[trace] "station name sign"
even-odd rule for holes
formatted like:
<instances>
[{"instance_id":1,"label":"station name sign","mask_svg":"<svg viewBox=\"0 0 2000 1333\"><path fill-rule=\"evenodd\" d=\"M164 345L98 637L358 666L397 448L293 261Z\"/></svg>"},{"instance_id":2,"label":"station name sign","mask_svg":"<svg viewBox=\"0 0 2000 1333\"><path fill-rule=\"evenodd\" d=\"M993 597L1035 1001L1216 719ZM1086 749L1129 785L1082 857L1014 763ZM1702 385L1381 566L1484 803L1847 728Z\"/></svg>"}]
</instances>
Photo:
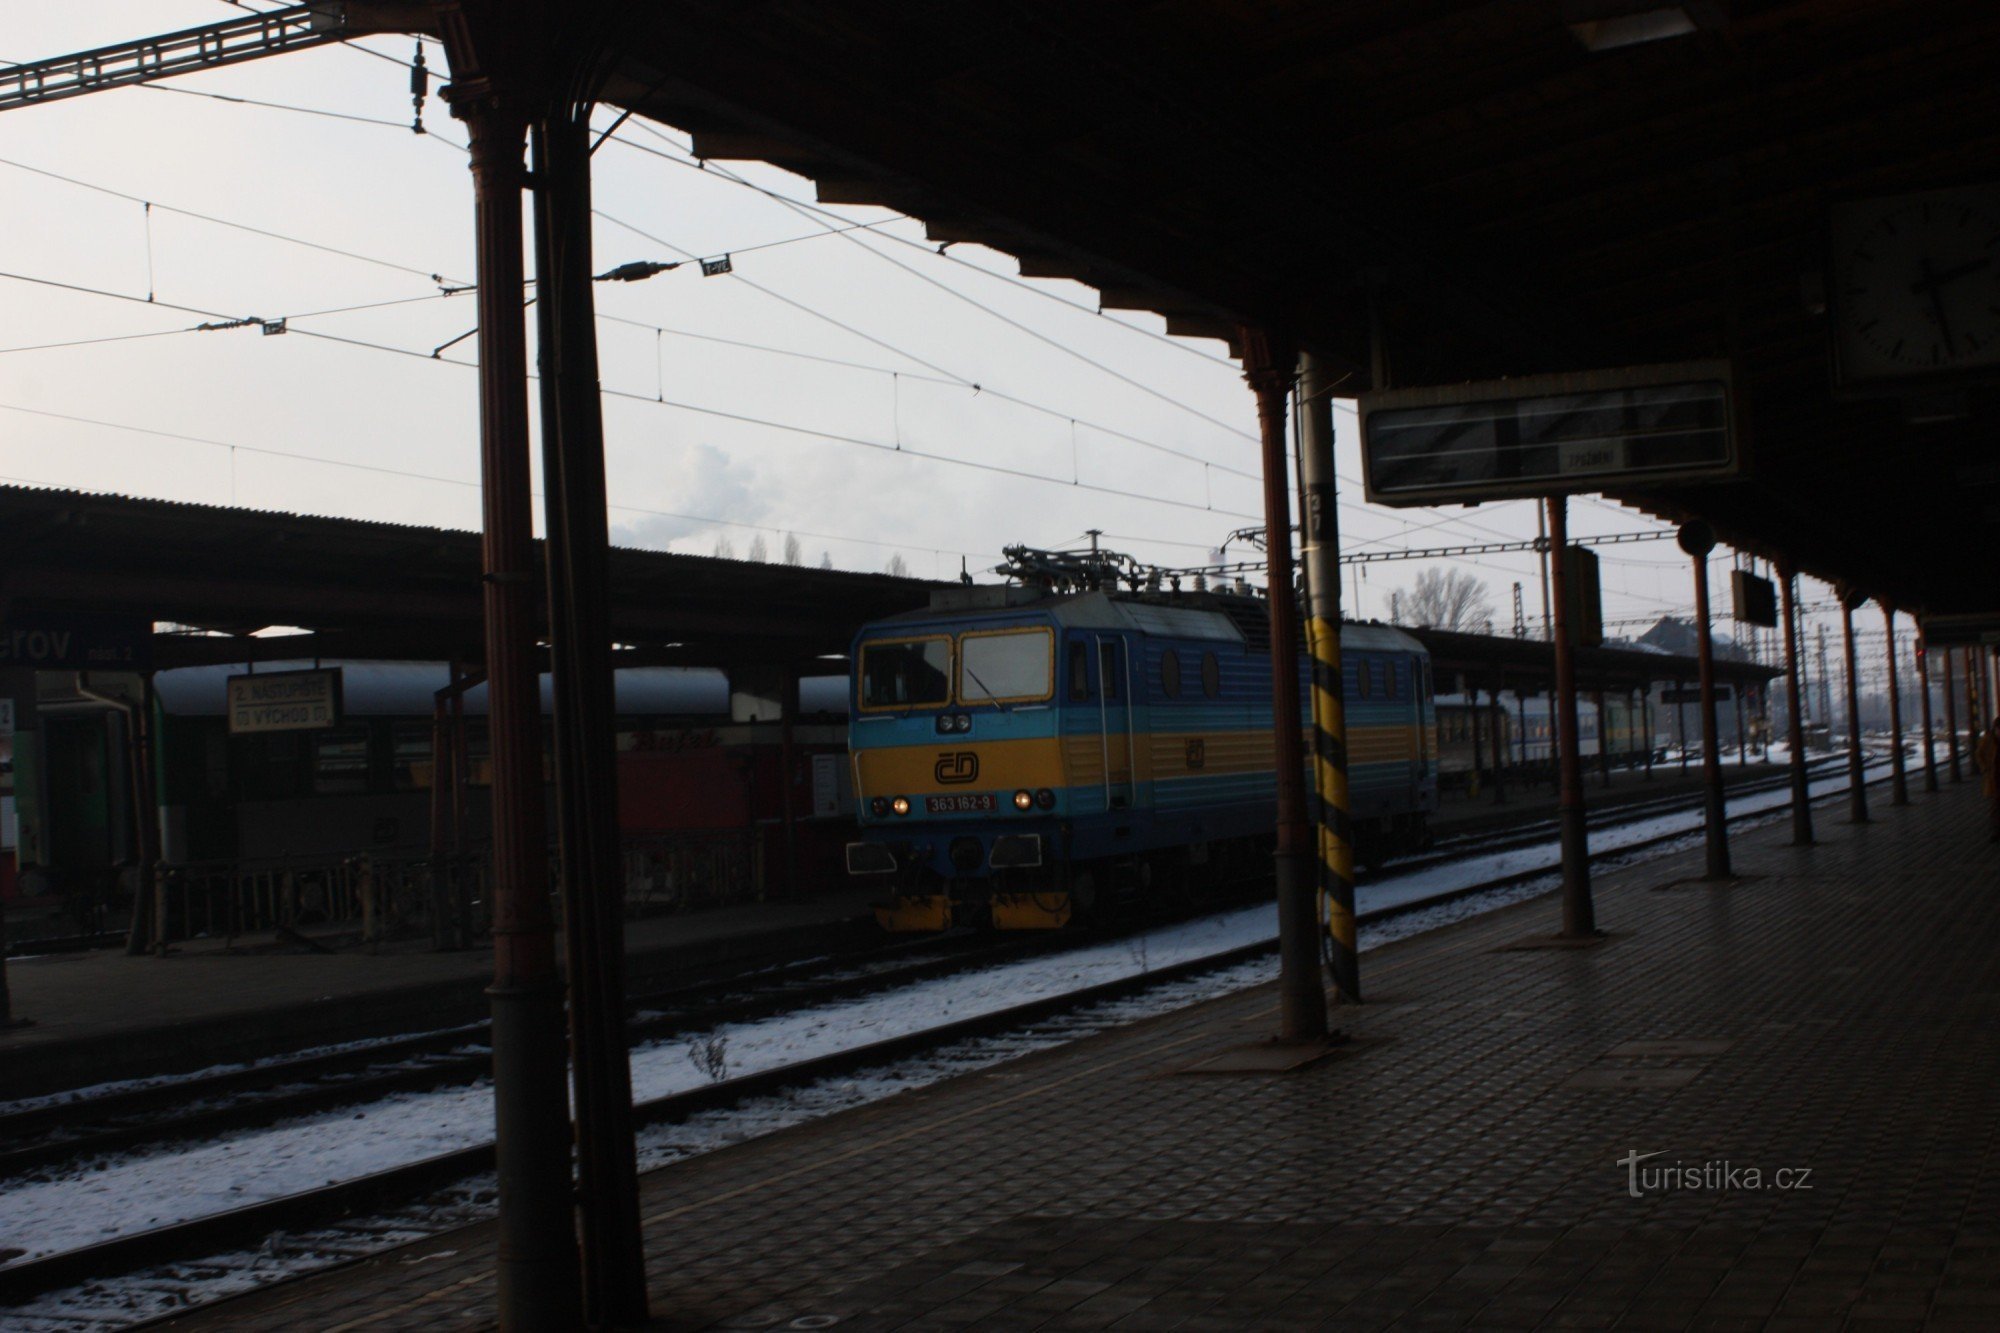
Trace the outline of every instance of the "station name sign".
<instances>
[{"instance_id":1,"label":"station name sign","mask_svg":"<svg viewBox=\"0 0 2000 1333\"><path fill-rule=\"evenodd\" d=\"M151 622L111 617L42 615L27 613L0 622L0 667L61 670L145 672L151 665L152 629Z\"/></svg>"},{"instance_id":2,"label":"station name sign","mask_svg":"<svg viewBox=\"0 0 2000 1333\"><path fill-rule=\"evenodd\" d=\"M340 668L250 674L227 678L228 730L233 735L336 729L342 722L343 681Z\"/></svg>"},{"instance_id":3,"label":"station name sign","mask_svg":"<svg viewBox=\"0 0 2000 1333\"><path fill-rule=\"evenodd\" d=\"M1727 361L1713 360L1517 378L1446 386L1396 388L1362 395L1359 406L1366 498L1371 502L1395 507L1531 498L1636 484L1712 481L1740 472L1731 368Z\"/></svg>"}]
</instances>

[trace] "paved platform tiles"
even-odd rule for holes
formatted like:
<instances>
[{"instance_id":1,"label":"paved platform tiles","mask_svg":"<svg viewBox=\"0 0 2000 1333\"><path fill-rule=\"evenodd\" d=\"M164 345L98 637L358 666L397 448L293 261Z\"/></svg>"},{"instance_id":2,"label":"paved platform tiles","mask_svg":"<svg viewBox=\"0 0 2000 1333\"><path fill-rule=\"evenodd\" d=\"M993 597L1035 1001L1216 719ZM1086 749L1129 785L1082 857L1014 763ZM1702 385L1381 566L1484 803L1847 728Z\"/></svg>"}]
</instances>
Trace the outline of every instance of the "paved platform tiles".
<instances>
[{"instance_id":1,"label":"paved platform tiles","mask_svg":"<svg viewBox=\"0 0 2000 1333\"><path fill-rule=\"evenodd\" d=\"M2000 847L1988 842L1977 789L1966 784L1850 827L1820 806L1816 849L1789 848L1782 823L1734 839L1738 883L1702 885L1698 852L1599 877L1601 944L1543 949L1556 907L1544 898L1365 954L1368 1006L1339 1013L1352 1042L1337 1055L1290 1075L1186 1075L1188 1065L1275 1030L1272 988L1244 992L673 1166L645 1177L642 1202L654 1305L661 1328L1348 1329L1481 1327L1871 1329L2000 1326ZM475 1227L187 1317L176 1326L315 1329L482 1328L492 1323L492 1230ZM1701 1179L1709 1163L1727 1163L1736 1177ZM1680 1167L1679 1181L1633 1170Z\"/></svg>"}]
</instances>

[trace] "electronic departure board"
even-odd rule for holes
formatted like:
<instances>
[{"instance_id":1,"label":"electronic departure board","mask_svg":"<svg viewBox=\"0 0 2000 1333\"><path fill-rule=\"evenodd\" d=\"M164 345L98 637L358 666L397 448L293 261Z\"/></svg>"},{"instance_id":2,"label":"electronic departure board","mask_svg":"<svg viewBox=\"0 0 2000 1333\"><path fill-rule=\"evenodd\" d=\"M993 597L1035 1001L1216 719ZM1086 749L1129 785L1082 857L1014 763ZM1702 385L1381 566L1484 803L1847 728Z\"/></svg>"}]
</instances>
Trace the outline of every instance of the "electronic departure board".
<instances>
[{"instance_id":1,"label":"electronic departure board","mask_svg":"<svg viewBox=\"0 0 2000 1333\"><path fill-rule=\"evenodd\" d=\"M1658 482L1684 483L1720 479L1740 471L1730 368L1724 360L1517 378L1459 385L1389 389L1362 395L1359 406L1366 497L1373 503L1395 506L1526 498Z\"/></svg>"}]
</instances>

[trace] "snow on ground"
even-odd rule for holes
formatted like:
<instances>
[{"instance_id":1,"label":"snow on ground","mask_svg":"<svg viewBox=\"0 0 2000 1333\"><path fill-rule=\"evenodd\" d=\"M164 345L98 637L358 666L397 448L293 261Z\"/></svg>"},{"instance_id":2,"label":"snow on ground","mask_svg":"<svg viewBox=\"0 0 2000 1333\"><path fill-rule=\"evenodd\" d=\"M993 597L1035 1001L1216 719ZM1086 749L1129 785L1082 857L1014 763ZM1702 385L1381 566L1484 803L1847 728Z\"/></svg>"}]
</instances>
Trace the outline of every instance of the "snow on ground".
<instances>
[{"instance_id":1,"label":"snow on ground","mask_svg":"<svg viewBox=\"0 0 2000 1333\"><path fill-rule=\"evenodd\" d=\"M0 1244L41 1256L365 1174L485 1141L491 1134L491 1085L482 1083L390 1098L229 1135L202 1144L123 1154L0 1187ZM631 1054L634 1097L647 1100L704 1084L703 1047L728 1077L750 1073L1268 940L1273 933L1272 908L1261 904L1115 941L925 982L826 1006L718 1028L699 1041L683 1037L644 1044ZM642 1166L660 1165L1020 1055L1021 1053L1273 979L1276 958L1262 958L1046 1024L1055 1035L988 1037L928 1056L762 1098L642 1133ZM1356 907L1363 912L1402 905L1472 882L1544 869L1550 874L1363 928L1364 950L1548 891L1560 864L1559 850L1537 846L1360 885ZM95 1296L62 1292L25 1309L69 1320L123 1290L121 1320L133 1317L132 1299L163 1279L159 1274L94 1285ZM1700 812L1682 812L1591 834L1592 851L1608 852L1666 834L1699 832ZM1790 795L1781 790L1744 797L1730 808L1741 814L1782 810ZM241 1277L245 1287L271 1280L273 1259L266 1255ZM1816 796L1844 789L1845 773L1813 782ZM455 1193L461 1207L490 1187L471 1181ZM221 1264L207 1260L200 1269L211 1276Z\"/></svg>"}]
</instances>

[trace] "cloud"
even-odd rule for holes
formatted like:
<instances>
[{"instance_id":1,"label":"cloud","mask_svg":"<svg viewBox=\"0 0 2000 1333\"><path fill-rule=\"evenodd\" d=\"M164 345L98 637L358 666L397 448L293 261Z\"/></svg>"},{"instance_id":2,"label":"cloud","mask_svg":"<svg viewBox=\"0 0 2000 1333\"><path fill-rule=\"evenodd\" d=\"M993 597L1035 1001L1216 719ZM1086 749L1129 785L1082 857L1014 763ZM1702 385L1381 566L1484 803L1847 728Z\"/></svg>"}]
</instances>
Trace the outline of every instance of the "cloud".
<instances>
[{"instance_id":1,"label":"cloud","mask_svg":"<svg viewBox=\"0 0 2000 1333\"><path fill-rule=\"evenodd\" d=\"M663 484L642 496L632 487L622 487L611 494L611 541L616 545L648 549L665 549L686 538L711 534L720 526L705 515L743 525L763 522L770 507L750 468L715 446L699 443L683 450L677 462L661 464L655 471ZM741 527L721 528L741 548L755 535ZM618 508L622 504L666 512L640 514Z\"/></svg>"}]
</instances>

